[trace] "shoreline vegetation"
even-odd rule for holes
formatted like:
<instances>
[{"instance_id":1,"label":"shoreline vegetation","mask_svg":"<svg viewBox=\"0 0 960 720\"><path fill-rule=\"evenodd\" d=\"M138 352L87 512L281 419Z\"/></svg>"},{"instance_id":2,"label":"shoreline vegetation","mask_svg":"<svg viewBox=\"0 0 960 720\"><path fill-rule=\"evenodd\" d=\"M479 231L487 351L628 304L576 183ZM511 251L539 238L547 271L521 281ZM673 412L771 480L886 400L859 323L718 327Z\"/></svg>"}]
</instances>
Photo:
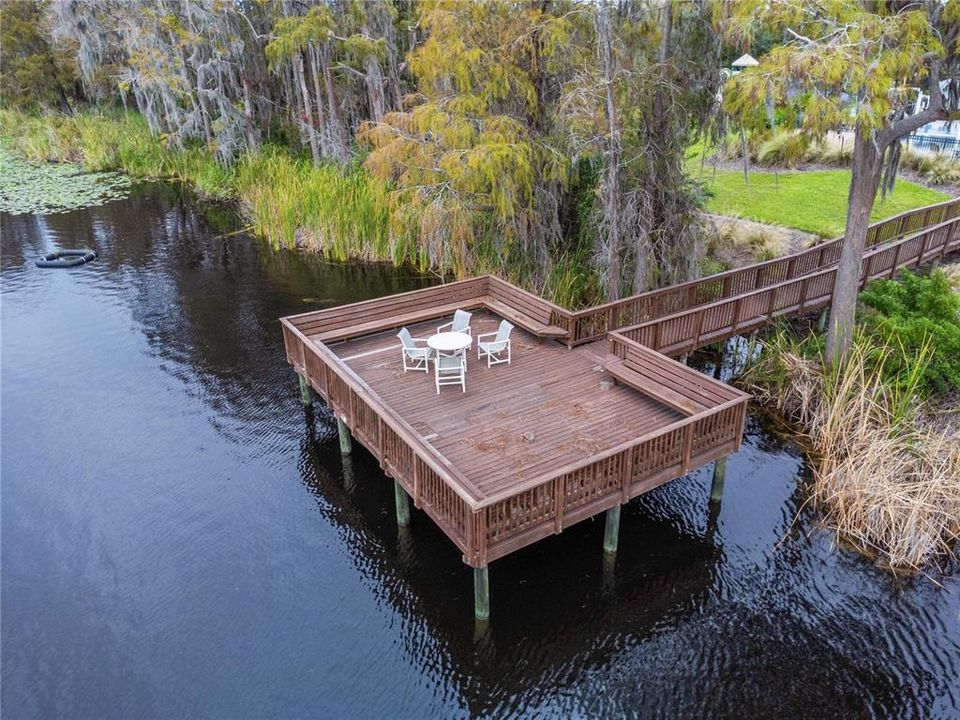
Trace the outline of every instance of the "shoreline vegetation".
<instances>
[{"instance_id":1,"label":"shoreline vegetation","mask_svg":"<svg viewBox=\"0 0 960 720\"><path fill-rule=\"evenodd\" d=\"M952 555L960 537L960 374L960 295L943 270L936 268L927 276L905 272L902 279L873 282L861 295L852 351L833 367L823 361L823 337L785 325L775 328L761 344L761 350L738 380L762 406L775 410L791 427L799 431L810 452L813 474L809 500L837 537L895 572L922 572Z\"/></svg>"},{"instance_id":2,"label":"shoreline vegetation","mask_svg":"<svg viewBox=\"0 0 960 720\"><path fill-rule=\"evenodd\" d=\"M265 144L257 151L244 154L231 165L222 165L213 154L196 144L182 148L165 145L163 137L155 136L139 113L118 111L79 111L72 115L27 113L4 108L0 112L0 140L31 163L74 163L91 172L120 171L137 180L175 180L189 185L202 201L235 202L245 223L274 248L298 248L316 252L336 261L390 262L397 266L408 265L422 273L443 272L431 258L424 239L418 236L418 220L397 207L397 196L391 193L391 185L366 171L359 156L345 166L333 162L314 164L308 156L298 155L281 145ZM573 251L551 261L543 281L532 287L521 263L503 257L492 247L480 249L466 274L494 273L534 290L557 303L575 309L600 300L599 282L588 251Z\"/></svg>"},{"instance_id":3,"label":"shoreline vegetation","mask_svg":"<svg viewBox=\"0 0 960 720\"><path fill-rule=\"evenodd\" d=\"M135 112L85 110L69 115L50 113L41 115L3 108L0 112L0 140L29 161L75 163L92 172L120 171L137 180L174 180L188 184L203 201L235 202L246 225L275 248L303 248L337 261L389 262L409 266L422 273L442 272L428 250L429 240L421 237L418 219L399 206L390 184L366 171L359 156L347 164L328 163L314 164L306 154L296 154L283 145L269 143L226 166L198 143L179 148L152 133L143 117ZM705 215L701 275L708 275L751 262L760 262L794 250L805 232L810 238L840 235L845 204L846 171L782 173L777 180L768 172L751 172L750 185L745 187L740 171L703 169L703 179L708 189L707 210L723 213L714 217ZM551 261L542 281L532 282L522 261L500 255L494 247L479 249L469 266L460 268L460 274L494 273L537 292L552 301L574 310L603 300L601 282L587 242ZM874 220L947 199L949 195L901 180L894 195L875 207ZM695 177L701 170L689 161L687 170ZM800 207L814 207L812 215L791 210ZM840 198L824 206L823 197ZM782 240L793 232L793 242Z\"/></svg>"}]
</instances>

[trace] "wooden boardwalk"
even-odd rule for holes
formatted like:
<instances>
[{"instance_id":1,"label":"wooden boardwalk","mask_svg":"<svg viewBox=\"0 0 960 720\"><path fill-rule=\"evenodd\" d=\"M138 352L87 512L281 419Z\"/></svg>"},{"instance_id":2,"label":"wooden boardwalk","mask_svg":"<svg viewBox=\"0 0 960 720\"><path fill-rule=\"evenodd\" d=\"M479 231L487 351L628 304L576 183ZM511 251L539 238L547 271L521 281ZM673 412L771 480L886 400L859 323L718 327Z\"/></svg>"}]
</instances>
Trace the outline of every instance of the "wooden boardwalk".
<instances>
[{"instance_id":1,"label":"wooden boardwalk","mask_svg":"<svg viewBox=\"0 0 960 720\"><path fill-rule=\"evenodd\" d=\"M344 434L348 431L374 455L397 486L398 520L403 521L407 496L439 525L478 572L478 617L482 617L487 563L601 512L608 513L608 551L612 518L615 534L621 503L739 448L749 396L668 358L758 327L777 317L827 307L831 301L840 241L829 242L798 254L573 313L491 275L281 319L287 358L301 376L302 388L312 387L335 412ZM503 317L515 325L512 364L487 367L471 349L465 392L452 386L437 395L431 373L402 370L397 329L406 326L416 338L431 335L457 308L473 311L473 335L494 330ZM871 248L864 260L863 281L893 275L897 269L930 261L960 247L960 199L906 213L870 227Z\"/></svg>"},{"instance_id":2,"label":"wooden boardwalk","mask_svg":"<svg viewBox=\"0 0 960 720\"><path fill-rule=\"evenodd\" d=\"M729 318L728 329L732 335L738 334L742 320L754 322L766 311L769 296L756 295L757 291L769 289L773 292L798 286L794 281L816 274L807 287L808 293L794 311L804 312L828 305L832 294L832 273L839 259L842 239L836 239L797 253L629 297L568 314L564 321L568 330L566 341L572 345L596 341L612 330L635 327L706 306L718 306L722 301L741 302ZM942 203L912 210L871 225L868 234L868 250L864 262L863 281L891 275L899 268L922 264L957 248L960 199L953 199ZM703 341L691 338L696 322L684 331L683 342L675 336L664 347L674 345L685 349L669 350L673 354L681 354L722 339L718 328L711 328ZM784 314L778 307L772 312Z\"/></svg>"}]
</instances>

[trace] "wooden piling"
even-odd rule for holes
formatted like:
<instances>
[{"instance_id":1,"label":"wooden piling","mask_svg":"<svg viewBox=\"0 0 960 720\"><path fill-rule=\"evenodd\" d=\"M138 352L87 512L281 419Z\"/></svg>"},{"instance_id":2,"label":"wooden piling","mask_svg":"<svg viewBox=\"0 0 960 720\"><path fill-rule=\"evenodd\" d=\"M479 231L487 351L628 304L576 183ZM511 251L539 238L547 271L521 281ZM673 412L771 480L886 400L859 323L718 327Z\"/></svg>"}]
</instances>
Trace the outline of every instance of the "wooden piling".
<instances>
[{"instance_id":1,"label":"wooden piling","mask_svg":"<svg viewBox=\"0 0 960 720\"><path fill-rule=\"evenodd\" d=\"M714 461L710 500L713 504L721 501L723 495L726 469L727 457L725 456Z\"/></svg>"},{"instance_id":2,"label":"wooden piling","mask_svg":"<svg viewBox=\"0 0 960 720\"><path fill-rule=\"evenodd\" d=\"M621 510L621 506L618 505L606 511L604 541L603 548L605 553L612 554L617 553Z\"/></svg>"},{"instance_id":3,"label":"wooden piling","mask_svg":"<svg viewBox=\"0 0 960 720\"><path fill-rule=\"evenodd\" d=\"M409 523L410 516L409 501L409 497L399 482L395 480L394 483L397 524L401 527L406 527Z\"/></svg>"},{"instance_id":4,"label":"wooden piling","mask_svg":"<svg viewBox=\"0 0 960 720\"><path fill-rule=\"evenodd\" d=\"M341 454L344 455L350 455L352 451L352 443L349 428L340 417L337 417L338 431Z\"/></svg>"},{"instance_id":5,"label":"wooden piling","mask_svg":"<svg viewBox=\"0 0 960 720\"><path fill-rule=\"evenodd\" d=\"M490 610L488 566L474 567L475 614L476 620L485 620L489 619Z\"/></svg>"},{"instance_id":6,"label":"wooden piling","mask_svg":"<svg viewBox=\"0 0 960 720\"><path fill-rule=\"evenodd\" d=\"M299 382L301 401L306 408L312 406L312 401L311 390L309 384L303 375L298 372L297 375Z\"/></svg>"}]
</instances>

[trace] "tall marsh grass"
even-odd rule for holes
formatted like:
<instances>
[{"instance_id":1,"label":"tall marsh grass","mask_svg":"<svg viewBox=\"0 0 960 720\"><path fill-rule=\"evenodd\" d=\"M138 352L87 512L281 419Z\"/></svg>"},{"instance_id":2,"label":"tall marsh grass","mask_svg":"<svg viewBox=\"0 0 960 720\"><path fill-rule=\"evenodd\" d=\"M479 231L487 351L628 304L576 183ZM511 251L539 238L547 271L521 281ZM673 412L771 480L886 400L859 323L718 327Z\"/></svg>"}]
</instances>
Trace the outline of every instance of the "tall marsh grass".
<instances>
[{"instance_id":1,"label":"tall marsh grass","mask_svg":"<svg viewBox=\"0 0 960 720\"><path fill-rule=\"evenodd\" d=\"M230 168L217 163L212 153L202 146L179 148L152 134L141 116L134 113L80 113L74 116L47 115L40 117L3 109L0 113L0 136L28 159L40 162L77 161L91 171L120 170L139 179L178 179L190 183L202 198L212 200L238 200L242 211L258 233L275 246L304 246L321 252L334 259L391 260L398 264L417 260L415 245L391 242L389 186L367 175L360 166L313 165L283 149L269 146L244 157Z\"/></svg>"},{"instance_id":2,"label":"tall marsh grass","mask_svg":"<svg viewBox=\"0 0 960 720\"><path fill-rule=\"evenodd\" d=\"M391 244L389 187L369 176L358 166L315 165L273 148L266 148L259 153L247 156L238 163L236 174L236 184L242 207L257 233L269 239L274 245L290 247L301 245L320 251L334 259L392 260L398 264L417 259L404 253L396 254Z\"/></svg>"},{"instance_id":3,"label":"tall marsh grass","mask_svg":"<svg viewBox=\"0 0 960 720\"><path fill-rule=\"evenodd\" d=\"M892 347L877 348L874 338L859 332L846 359L831 369L826 369L821 357L810 357L800 341L783 329L766 341L764 350L743 378L758 399L773 405L803 431L816 454L811 500L840 538L875 556L894 569L921 570L934 560L950 553L960 536L960 445L949 431L932 431L922 421L917 395L931 352L923 349L910 372L892 375L883 370L899 350Z\"/></svg>"}]
</instances>

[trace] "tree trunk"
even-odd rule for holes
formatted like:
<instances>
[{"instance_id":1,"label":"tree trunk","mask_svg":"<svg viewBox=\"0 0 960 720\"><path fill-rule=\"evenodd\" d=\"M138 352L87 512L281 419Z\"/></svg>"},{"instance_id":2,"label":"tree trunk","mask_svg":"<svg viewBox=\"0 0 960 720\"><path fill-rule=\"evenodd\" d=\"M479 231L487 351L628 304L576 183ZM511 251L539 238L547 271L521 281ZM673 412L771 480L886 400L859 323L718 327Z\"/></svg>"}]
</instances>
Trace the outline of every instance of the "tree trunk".
<instances>
[{"instance_id":1,"label":"tree trunk","mask_svg":"<svg viewBox=\"0 0 960 720\"><path fill-rule=\"evenodd\" d=\"M310 60L314 90L317 115L317 123L320 134L320 143L323 154L330 155L331 153L329 134L323 102L323 96L321 90L316 48L309 44L307 51L308 56Z\"/></svg>"},{"instance_id":2,"label":"tree trunk","mask_svg":"<svg viewBox=\"0 0 960 720\"><path fill-rule=\"evenodd\" d=\"M246 139L248 149L255 149L259 147L260 139L260 135L256 125L252 97L251 86L245 73L241 68L240 73L240 78L242 89L244 112L244 132Z\"/></svg>"},{"instance_id":3,"label":"tree trunk","mask_svg":"<svg viewBox=\"0 0 960 720\"><path fill-rule=\"evenodd\" d=\"M287 113L288 121L292 124L296 124L296 96L293 89L293 85L291 80L292 68L292 61L291 63L291 72L287 73L285 68L281 73L283 84L284 99L285 101L284 105L287 109Z\"/></svg>"},{"instance_id":4,"label":"tree trunk","mask_svg":"<svg viewBox=\"0 0 960 720\"><path fill-rule=\"evenodd\" d=\"M866 238L871 213L880 180L884 147L876 145L869 131L857 129L855 136L845 233L835 279L826 347L826 362L832 366L848 351L852 341L857 301L859 291Z\"/></svg>"},{"instance_id":5,"label":"tree trunk","mask_svg":"<svg viewBox=\"0 0 960 720\"><path fill-rule=\"evenodd\" d=\"M368 54L364 59L365 76L371 119L375 122L380 122L385 114L384 76L379 62L374 54Z\"/></svg>"},{"instance_id":6,"label":"tree trunk","mask_svg":"<svg viewBox=\"0 0 960 720\"><path fill-rule=\"evenodd\" d=\"M608 0L601 0L597 17L597 29L603 65L607 120L608 126L606 180L603 189L607 226L607 246L606 250L608 270L608 300L615 300L619 298L620 290L620 255L621 235L619 206L620 200L620 135L617 120L612 86L614 73L609 8Z\"/></svg>"},{"instance_id":7,"label":"tree trunk","mask_svg":"<svg viewBox=\"0 0 960 720\"><path fill-rule=\"evenodd\" d=\"M320 153L317 139L317 135L313 120L309 94L305 78L305 72L302 53L298 51L293 56L294 75L302 97L302 106L304 111L304 115L308 128L308 137L311 148L312 156L314 164L319 164L320 160Z\"/></svg>"},{"instance_id":8,"label":"tree trunk","mask_svg":"<svg viewBox=\"0 0 960 720\"><path fill-rule=\"evenodd\" d=\"M331 150L336 159L343 162L349 159L349 152L347 136L340 109L329 59L329 43L322 46L321 62L326 90L328 106L328 122Z\"/></svg>"}]
</instances>

